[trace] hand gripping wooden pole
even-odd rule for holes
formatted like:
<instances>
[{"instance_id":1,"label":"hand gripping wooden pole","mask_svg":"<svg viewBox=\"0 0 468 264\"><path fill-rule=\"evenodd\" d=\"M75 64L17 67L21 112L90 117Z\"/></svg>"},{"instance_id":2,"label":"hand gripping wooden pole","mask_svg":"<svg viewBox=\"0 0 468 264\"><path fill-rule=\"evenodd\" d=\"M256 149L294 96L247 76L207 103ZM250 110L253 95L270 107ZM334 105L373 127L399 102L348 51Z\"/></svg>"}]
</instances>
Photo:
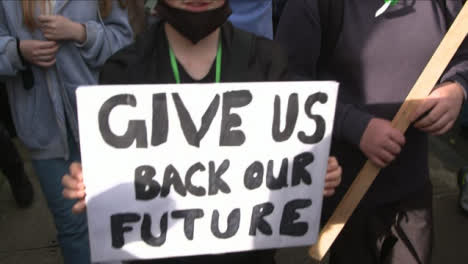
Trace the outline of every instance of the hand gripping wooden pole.
<instances>
[{"instance_id":1,"label":"hand gripping wooden pole","mask_svg":"<svg viewBox=\"0 0 468 264\"><path fill-rule=\"evenodd\" d=\"M468 33L468 1L462 9L429 62L415 84L392 122L393 127L404 133L410 125L410 116L417 108L421 100L428 96L444 71ZM312 258L319 261L322 260L365 194L379 173L381 169L371 162L367 161L331 217L319 235L318 242L310 248L309 253Z\"/></svg>"}]
</instances>

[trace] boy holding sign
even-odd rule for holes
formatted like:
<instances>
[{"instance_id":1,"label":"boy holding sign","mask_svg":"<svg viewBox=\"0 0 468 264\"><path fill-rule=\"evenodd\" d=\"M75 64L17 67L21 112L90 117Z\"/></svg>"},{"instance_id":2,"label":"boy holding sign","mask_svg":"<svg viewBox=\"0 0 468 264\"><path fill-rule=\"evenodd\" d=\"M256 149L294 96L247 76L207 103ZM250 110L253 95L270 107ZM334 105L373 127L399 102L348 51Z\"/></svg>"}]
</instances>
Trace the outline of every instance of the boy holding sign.
<instances>
[{"instance_id":1,"label":"boy holding sign","mask_svg":"<svg viewBox=\"0 0 468 264\"><path fill-rule=\"evenodd\" d=\"M122 50L108 61L101 74L101 84L157 84L180 83L245 82L276 81L288 80L287 59L278 46L271 41L239 30L226 21L231 12L228 1L221 0L217 1L195 0L191 1L165 0L158 3L156 9L163 22L155 25L146 33L138 38L136 43ZM274 263L274 250L218 255L158 260L157 263L240 263L244 262L265 263ZM72 210L76 213L84 212L86 206L84 199L86 193L80 164L72 164L69 175L64 176L62 183L65 187L64 196L70 199L79 199ZM329 158L324 195L331 196L341 180L341 169L335 158ZM151 188L147 185L140 190L142 198ZM193 195L197 190L190 190L190 182L186 180L185 188ZM166 140L159 134L154 137L160 144ZM127 226L117 225L121 233L129 230ZM154 169L147 167L141 169L153 175ZM178 193L187 193L183 185L179 185ZM168 195L155 191L151 197ZM109 139L108 143L117 145L121 143ZM126 215L138 220L141 215ZM171 217L178 216L180 212L172 212ZM175 170L167 165L166 170ZM138 144L137 133L133 133ZM159 118L165 119L159 115L153 121ZM191 144L198 145L187 139ZM167 112L162 110L157 113ZM259 209L259 214L264 213Z\"/></svg>"}]
</instances>

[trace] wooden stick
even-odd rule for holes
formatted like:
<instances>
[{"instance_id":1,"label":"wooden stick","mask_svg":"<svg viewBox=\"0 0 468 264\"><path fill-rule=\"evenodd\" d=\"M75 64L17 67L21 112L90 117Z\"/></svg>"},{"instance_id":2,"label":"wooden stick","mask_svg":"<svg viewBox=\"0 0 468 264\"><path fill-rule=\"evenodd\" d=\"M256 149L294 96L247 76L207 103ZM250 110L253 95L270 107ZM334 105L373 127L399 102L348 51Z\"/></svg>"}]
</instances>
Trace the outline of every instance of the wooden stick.
<instances>
[{"instance_id":1,"label":"wooden stick","mask_svg":"<svg viewBox=\"0 0 468 264\"><path fill-rule=\"evenodd\" d=\"M403 133L407 130L411 123L409 117L418 107L422 99L426 98L431 92L468 33L468 1L455 20L434 54L415 84L393 120L391 125ZM381 170L371 162L367 161L331 217L319 235L318 242L310 248L309 253L312 258L319 261L322 260L352 214Z\"/></svg>"}]
</instances>

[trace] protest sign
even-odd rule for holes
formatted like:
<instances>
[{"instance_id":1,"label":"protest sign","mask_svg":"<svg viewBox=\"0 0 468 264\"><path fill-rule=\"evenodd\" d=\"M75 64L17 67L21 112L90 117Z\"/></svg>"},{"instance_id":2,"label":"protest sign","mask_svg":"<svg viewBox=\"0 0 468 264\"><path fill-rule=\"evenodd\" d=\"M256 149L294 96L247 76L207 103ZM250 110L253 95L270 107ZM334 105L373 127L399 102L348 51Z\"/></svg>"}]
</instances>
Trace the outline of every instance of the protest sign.
<instances>
[{"instance_id":1,"label":"protest sign","mask_svg":"<svg viewBox=\"0 0 468 264\"><path fill-rule=\"evenodd\" d=\"M147 259L232 252L313 244L317 237L338 84L334 82L282 82L278 83L252 83L122 86L102 86L80 87L77 91L79 126L84 180L86 185L89 229L92 260L96 262L131 259Z\"/></svg>"}]
</instances>

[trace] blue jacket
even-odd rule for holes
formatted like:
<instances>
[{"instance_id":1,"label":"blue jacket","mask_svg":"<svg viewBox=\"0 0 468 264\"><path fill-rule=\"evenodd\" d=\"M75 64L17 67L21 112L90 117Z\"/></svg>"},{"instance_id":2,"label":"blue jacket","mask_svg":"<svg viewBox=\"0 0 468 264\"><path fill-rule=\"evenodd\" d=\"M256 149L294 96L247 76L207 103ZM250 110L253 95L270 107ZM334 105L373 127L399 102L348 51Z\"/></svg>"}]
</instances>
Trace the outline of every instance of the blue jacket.
<instances>
[{"instance_id":1,"label":"blue jacket","mask_svg":"<svg viewBox=\"0 0 468 264\"><path fill-rule=\"evenodd\" d=\"M272 7L272 0L230 0L230 5L233 11L233 12L229 19L235 26L244 30L255 34L261 36L271 39L273 38Z\"/></svg>"},{"instance_id":2,"label":"blue jacket","mask_svg":"<svg viewBox=\"0 0 468 264\"><path fill-rule=\"evenodd\" d=\"M127 12L119 7L118 1L113 1L112 13L103 20L100 15L97 0L84 1L74 0L56 0L55 14L64 16L76 22L82 23L86 26L87 38L83 46L71 41L60 42L60 48L56 55L56 64L49 68L42 68L31 65L34 78L34 84L31 90L24 89L22 73L25 67L21 60L17 51L17 43L16 39L25 40L31 39L44 40L42 33L38 30L31 32L23 25L22 20L21 1L0 1L0 79L5 82L10 100L12 115L19 137L30 150L33 159L68 158L68 150L67 139L74 138L78 143L78 129L76 113L76 102L75 91L78 86L82 85L97 84L99 69L112 54L131 43L133 39L133 34L127 18ZM70 130L73 135L66 135Z\"/></svg>"}]
</instances>

